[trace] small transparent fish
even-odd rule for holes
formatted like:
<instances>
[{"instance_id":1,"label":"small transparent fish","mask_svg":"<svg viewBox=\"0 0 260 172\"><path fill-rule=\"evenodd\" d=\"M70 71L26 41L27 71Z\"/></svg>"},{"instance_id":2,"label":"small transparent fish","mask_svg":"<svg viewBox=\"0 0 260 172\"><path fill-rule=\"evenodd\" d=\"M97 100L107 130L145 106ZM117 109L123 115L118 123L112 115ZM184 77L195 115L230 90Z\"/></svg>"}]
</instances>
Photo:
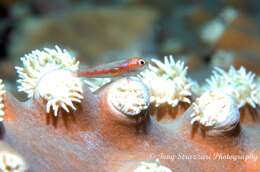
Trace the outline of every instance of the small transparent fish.
<instances>
[{"instance_id":1,"label":"small transparent fish","mask_svg":"<svg viewBox=\"0 0 260 172\"><path fill-rule=\"evenodd\" d=\"M117 61L110 63L105 64L96 66L96 67L89 68L85 70L81 70L78 74L83 77L103 78L108 78L125 76L129 76L134 75L142 71L146 68L148 63L145 59L137 57L133 57L128 59Z\"/></svg>"}]
</instances>

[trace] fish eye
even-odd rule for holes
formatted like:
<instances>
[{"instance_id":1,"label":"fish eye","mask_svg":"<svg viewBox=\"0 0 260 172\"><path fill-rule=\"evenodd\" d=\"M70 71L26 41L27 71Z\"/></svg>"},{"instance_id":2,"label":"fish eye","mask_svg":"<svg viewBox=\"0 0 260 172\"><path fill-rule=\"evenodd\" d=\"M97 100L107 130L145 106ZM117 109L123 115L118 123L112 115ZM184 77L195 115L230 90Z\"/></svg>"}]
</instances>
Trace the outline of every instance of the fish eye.
<instances>
[{"instance_id":1,"label":"fish eye","mask_svg":"<svg viewBox=\"0 0 260 172\"><path fill-rule=\"evenodd\" d=\"M141 65L145 65L145 61L142 59L141 59L137 62Z\"/></svg>"}]
</instances>

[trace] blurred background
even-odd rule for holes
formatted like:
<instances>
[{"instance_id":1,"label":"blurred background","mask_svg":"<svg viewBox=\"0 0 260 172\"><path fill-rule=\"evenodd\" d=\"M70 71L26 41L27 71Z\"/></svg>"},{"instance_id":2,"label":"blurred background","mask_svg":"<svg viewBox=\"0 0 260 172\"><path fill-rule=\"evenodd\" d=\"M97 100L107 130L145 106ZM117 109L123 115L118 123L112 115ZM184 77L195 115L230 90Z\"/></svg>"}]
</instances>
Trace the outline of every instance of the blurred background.
<instances>
[{"instance_id":1,"label":"blurred background","mask_svg":"<svg viewBox=\"0 0 260 172\"><path fill-rule=\"evenodd\" d=\"M189 67L189 73L193 79L203 82L211 73L212 66L219 66L226 69L231 65L238 67L242 65L258 74L260 73L260 32L259 28L260 16L260 0L254 0L175 0L54 0L0 0L0 77L4 79L8 90L19 97L21 95L16 92L15 80L17 76L13 66L20 65L20 57L34 49L40 49L44 47L52 47L56 44L67 49L79 59L83 64L94 65L134 56L140 56L146 58L158 58L162 60L164 56L173 55L178 59L184 60Z\"/></svg>"}]
</instances>

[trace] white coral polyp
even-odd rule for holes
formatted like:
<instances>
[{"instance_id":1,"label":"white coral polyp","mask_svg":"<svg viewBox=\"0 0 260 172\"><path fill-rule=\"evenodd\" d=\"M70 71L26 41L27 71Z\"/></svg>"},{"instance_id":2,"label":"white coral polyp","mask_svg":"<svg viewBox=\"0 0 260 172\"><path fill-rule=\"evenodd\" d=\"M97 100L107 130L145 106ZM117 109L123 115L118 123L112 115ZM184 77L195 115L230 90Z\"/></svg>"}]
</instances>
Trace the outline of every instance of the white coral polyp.
<instances>
[{"instance_id":1,"label":"white coral polyp","mask_svg":"<svg viewBox=\"0 0 260 172\"><path fill-rule=\"evenodd\" d=\"M3 101L5 92L4 87L3 81L0 79L0 121L3 121L4 119L4 113L5 115L4 108L4 102Z\"/></svg>"},{"instance_id":2,"label":"white coral polyp","mask_svg":"<svg viewBox=\"0 0 260 172\"><path fill-rule=\"evenodd\" d=\"M46 74L41 80L38 85L39 86L35 89L37 90L36 95L38 95L47 101L46 110L48 114L52 108L56 117L58 114L59 107L63 108L66 112L70 112L71 111L67 108L69 107L73 109L74 110L76 110L76 108L73 104L73 102L77 102L80 103L83 98L82 94L83 92L81 82L79 78L75 77L73 73L71 71L65 70L55 70L50 73Z\"/></svg>"},{"instance_id":3,"label":"white coral polyp","mask_svg":"<svg viewBox=\"0 0 260 172\"><path fill-rule=\"evenodd\" d=\"M76 109L72 102L78 102L80 103L83 98L82 93L82 85L80 79L76 76L77 74L79 63L75 58L70 56L70 55L66 50L62 50L57 46L55 46L55 49L50 49L46 48L42 51L38 50L33 51L21 58L23 67L16 67L20 79L17 81L20 85L18 87L18 91L22 91L27 93L28 98L35 96L38 98L41 98L47 101L46 106L46 111L49 113L52 106L52 108L56 117L60 108L64 109L65 111L69 112L69 107L75 110Z\"/></svg>"},{"instance_id":4,"label":"white coral polyp","mask_svg":"<svg viewBox=\"0 0 260 172\"><path fill-rule=\"evenodd\" d=\"M28 169L27 165L23 159L19 156L9 152L3 151L4 152L0 152L0 171L3 172L26 172Z\"/></svg>"},{"instance_id":5,"label":"white coral polyp","mask_svg":"<svg viewBox=\"0 0 260 172\"><path fill-rule=\"evenodd\" d=\"M131 116L139 115L142 111L147 109L149 105L149 98L148 91L144 84L137 78L124 78L112 84L111 89L108 98L110 99L109 100L115 108L126 115Z\"/></svg>"},{"instance_id":6,"label":"white coral polyp","mask_svg":"<svg viewBox=\"0 0 260 172\"><path fill-rule=\"evenodd\" d=\"M154 161L142 161L138 167L133 171L135 172L172 172L172 170L165 166L161 165L158 159L157 160L153 162Z\"/></svg>"},{"instance_id":7,"label":"white coral polyp","mask_svg":"<svg viewBox=\"0 0 260 172\"><path fill-rule=\"evenodd\" d=\"M233 96L236 103L239 108L243 107L245 104L249 104L251 107L256 108L256 105L259 105L259 101L257 99L257 93L259 92L259 88L256 86L255 75L255 74L249 71L247 74L245 67L241 67L237 70L232 66L227 72L219 68L215 68L213 72L213 76L208 80L207 81L208 85L205 89L212 90L220 90L231 96Z\"/></svg>"},{"instance_id":8,"label":"white coral polyp","mask_svg":"<svg viewBox=\"0 0 260 172\"><path fill-rule=\"evenodd\" d=\"M164 59L164 63L156 59L152 59L153 64L149 64L146 70L140 74L140 78L142 78L143 82L148 86L150 93L150 99L151 103L154 103L156 107L166 103L174 107L180 102L190 103L191 89L191 84L186 76L188 68L184 64L184 62L179 61L175 61L171 55L168 59L167 55Z\"/></svg>"},{"instance_id":9,"label":"white coral polyp","mask_svg":"<svg viewBox=\"0 0 260 172\"><path fill-rule=\"evenodd\" d=\"M240 117L239 111L232 97L222 92L218 91L208 91L203 94L198 98L196 100L192 105L193 109L193 111L191 115L192 121L191 119L191 124L198 122L202 125L209 128L217 133L225 132L231 130L239 123Z\"/></svg>"}]
</instances>

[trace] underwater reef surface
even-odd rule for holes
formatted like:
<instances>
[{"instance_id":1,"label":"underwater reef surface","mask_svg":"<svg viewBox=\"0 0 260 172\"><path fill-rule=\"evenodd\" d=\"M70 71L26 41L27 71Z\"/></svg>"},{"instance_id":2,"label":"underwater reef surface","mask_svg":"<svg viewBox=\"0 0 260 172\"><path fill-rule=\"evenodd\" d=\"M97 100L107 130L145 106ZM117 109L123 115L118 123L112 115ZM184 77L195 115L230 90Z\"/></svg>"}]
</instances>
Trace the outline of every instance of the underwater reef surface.
<instances>
[{"instance_id":1,"label":"underwater reef surface","mask_svg":"<svg viewBox=\"0 0 260 172\"><path fill-rule=\"evenodd\" d=\"M121 122L113 119L113 111L111 112L104 99L107 93L107 87L100 92L98 97L94 96L85 86L84 91L84 100L77 111L69 115L56 118L45 114L45 112L40 105L31 100L24 103L18 101L8 93L6 97L6 120L4 124L5 132L4 130L3 139L23 155L29 164L30 171L98 171L103 172L120 171L132 171L137 165L139 161L159 158L162 163L174 171L201 171L208 169L211 171L255 171L259 170L259 159L249 159L246 161L238 158L245 156L259 156L259 134L258 132L260 119L254 120L250 117L241 122L240 129L236 130L234 135L230 136L216 137L206 137L198 131L194 131L191 126L187 114L182 115L167 125L161 125L152 118L148 117L141 123L136 123ZM204 160L210 157L217 159ZM230 155L231 159L225 156ZM197 156L196 160L192 159Z\"/></svg>"},{"instance_id":2,"label":"underwater reef surface","mask_svg":"<svg viewBox=\"0 0 260 172\"><path fill-rule=\"evenodd\" d=\"M260 87L259 77L260 51L259 2L255 0L244 1L240 0L215 1L207 0L202 2L194 1L123 0L91 0L87 1L75 0L55 0L51 2L43 0L13 1L5 0L0 2L0 71L1 75L0 86L0 119L1 123L0 170L13 171L65 171L136 172L140 170L189 171L245 171L249 172L260 171L259 161L260 149L259 115ZM143 57L149 64L145 71L132 78L79 78L77 71L83 66L90 67L136 56ZM60 49L39 51L44 48L50 48L57 44L67 49L67 53ZM67 60L70 55L77 58L81 63L75 59ZM19 90L27 94L17 93L17 85ZM27 57L35 57L40 57L33 60ZM35 49L34 53L26 54Z\"/></svg>"},{"instance_id":3,"label":"underwater reef surface","mask_svg":"<svg viewBox=\"0 0 260 172\"><path fill-rule=\"evenodd\" d=\"M2 140L19 153L15 154L2 147L3 156L8 157L15 155L19 160L10 162L11 166L21 171L25 169L32 171L75 171L126 172L137 171L143 168L171 171L202 171L206 169L213 171L257 171L259 159L259 118L257 113L259 109L260 100L257 93L259 86L254 74L242 67L238 70L232 67L227 72L217 67L202 90L190 89L196 82L186 77L187 69L183 62L174 60L172 56L165 58L164 63L153 58L148 64L143 58L132 58L117 66L111 66L110 72L117 72L127 67L126 73L130 71L129 67L141 67L141 74L134 76L122 77L100 87L97 91L91 92L87 85L83 85L83 80L80 76L79 62L65 50L57 46L53 49L35 50L21 58L23 67L16 67L19 77L19 85L18 90L27 93L28 101L21 102L5 90L1 81L1 96L0 94L2 121ZM10 168L2 158L2 168ZM153 82L147 82L147 76L152 77ZM99 75L99 70L94 70L92 74ZM171 89L164 89L167 83ZM105 69L100 69L103 73Z\"/></svg>"}]
</instances>

